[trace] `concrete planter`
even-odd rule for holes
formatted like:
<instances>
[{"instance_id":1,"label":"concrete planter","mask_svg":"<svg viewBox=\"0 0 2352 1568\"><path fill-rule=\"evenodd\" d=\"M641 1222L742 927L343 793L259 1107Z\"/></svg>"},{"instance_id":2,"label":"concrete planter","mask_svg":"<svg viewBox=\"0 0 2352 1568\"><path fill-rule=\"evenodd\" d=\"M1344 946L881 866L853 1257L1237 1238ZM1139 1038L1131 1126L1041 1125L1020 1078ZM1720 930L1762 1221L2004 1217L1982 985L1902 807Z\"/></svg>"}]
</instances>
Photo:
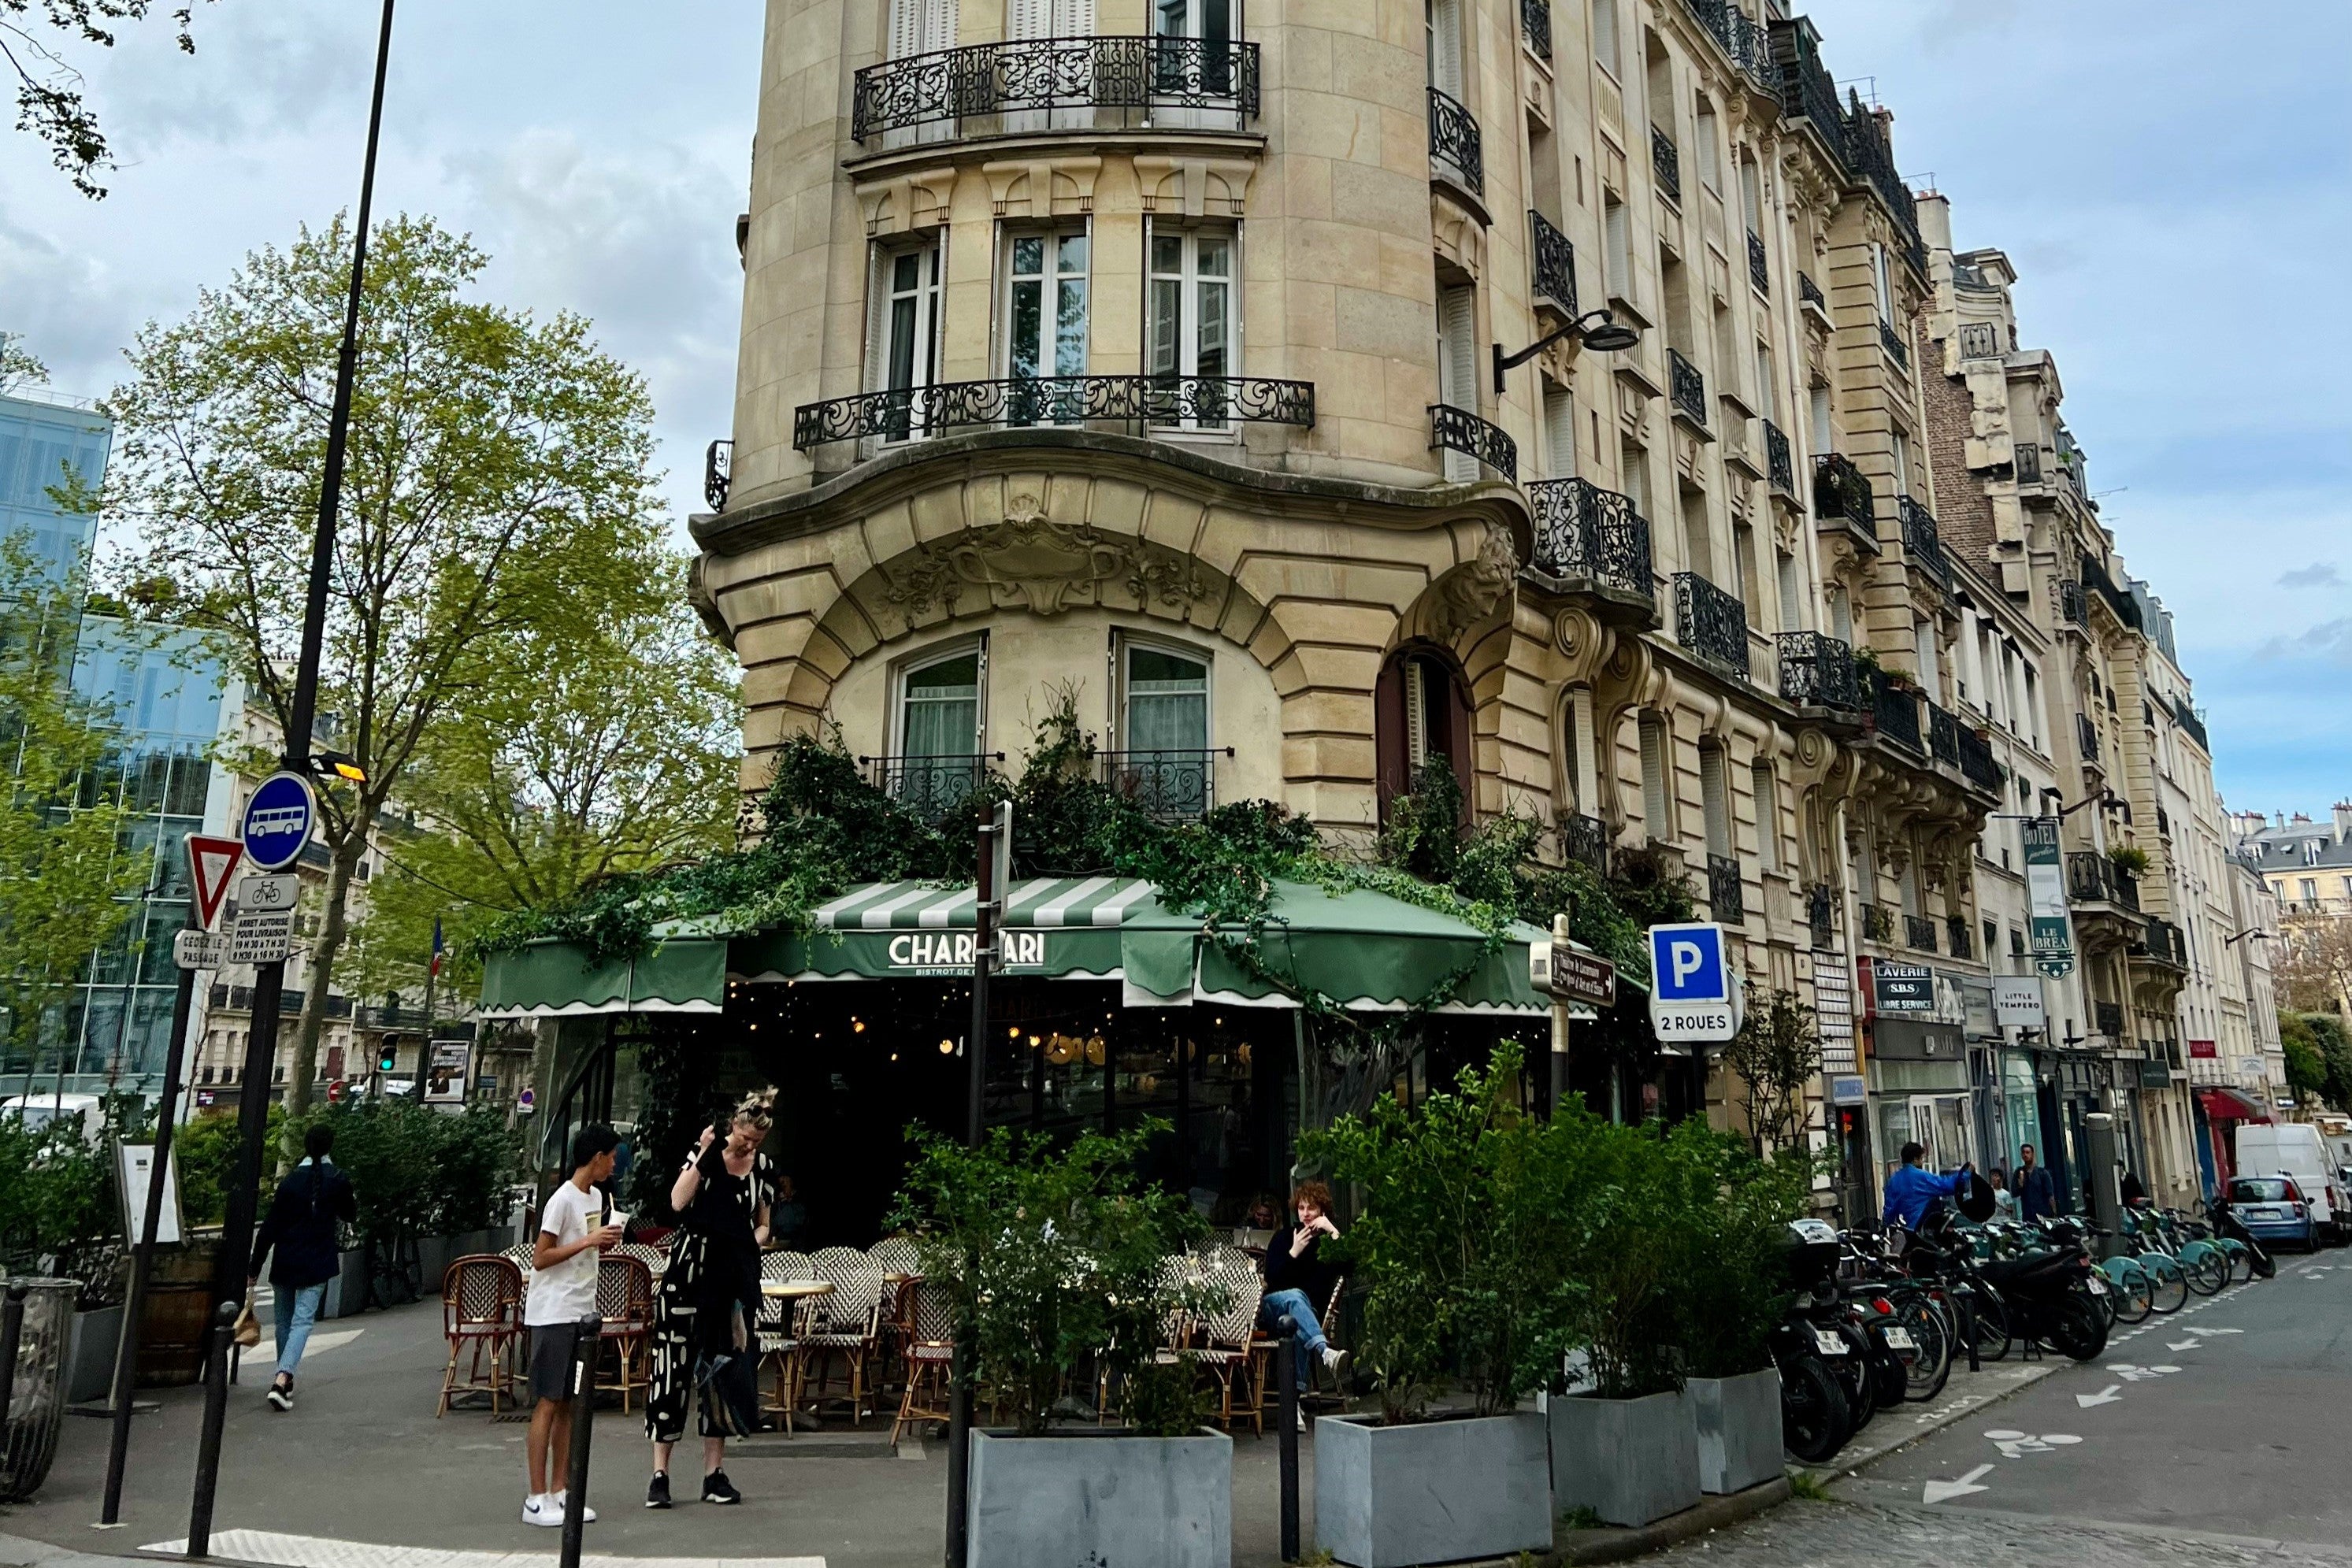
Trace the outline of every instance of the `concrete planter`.
<instances>
[{"instance_id":1,"label":"concrete planter","mask_svg":"<svg viewBox=\"0 0 2352 1568\"><path fill-rule=\"evenodd\" d=\"M1176 1438L1141 1437L1121 1428L1087 1428L1035 1437L978 1431L971 1434L968 1510L970 1568L1231 1568L1233 1439L1213 1430Z\"/></svg>"},{"instance_id":2,"label":"concrete planter","mask_svg":"<svg viewBox=\"0 0 2352 1568\"><path fill-rule=\"evenodd\" d=\"M363 1249L352 1249L339 1253L339 1272L328 1284L328 1289L321 1304L320 1318L325 1319L357 1315L365 1310L368 1295L367 1254Z\"/></svg>"},{"instance_id":3,"label":"concrete planter","mask_svg":"<svg viewBox=\"0 0 2352 1568\"><path fill-rule=\"evenodd\" d=\"M1394 1568L1548 1550L1551 1544L1553 1511L1546 1470L1546 1433L1542 1416L1527 1413L1490 1417L1454 1417L1399 1427L1380 1427L1378 1416L1318 1417L1315 1426L1315 1542L1350 1568Z\"/></svg>"},{"instance_id":4,"label":"concrete planter","mask_svg":"<svg viewBox=\"0 0 2352 1568\"><path fill-rule=\"evenodd\" d=\"M1689 1403L1682 1394L1665 1393L1621 1401L1583 1395L1549 1399L1552 1486L1556 1506L1562 1512L1589 1506L1609 1525L1637 1528L1698 1504L1701 1496L1696 1430Z\"/></svg>"},{"instance_id":5,"label":"concrete planter","mask_svg":"<svg viewBox=\"0 0 2352 1568\"><path fill-rule=\"evenodd\" d=\"M1780 1381L1777 1370L1769 1366L1759 1371L1729 1378L1689 1378L1685 1388L1696 1427L1701 1490L1716 1494L1738 1492L1782 1476L1785 1463Z\"/></svg>"},{"instance_id":6,"label":"concrete planter","mask_svg":"<svg viewBox=\"0 0 2352 1568\"><path fill-rule=\"evenodd\" d=\"M68 1356L63 1375L66 1402L69 1405L109 1397L125 1308L120 1305L73 1313Z\"/></svg>"}]
</instances>

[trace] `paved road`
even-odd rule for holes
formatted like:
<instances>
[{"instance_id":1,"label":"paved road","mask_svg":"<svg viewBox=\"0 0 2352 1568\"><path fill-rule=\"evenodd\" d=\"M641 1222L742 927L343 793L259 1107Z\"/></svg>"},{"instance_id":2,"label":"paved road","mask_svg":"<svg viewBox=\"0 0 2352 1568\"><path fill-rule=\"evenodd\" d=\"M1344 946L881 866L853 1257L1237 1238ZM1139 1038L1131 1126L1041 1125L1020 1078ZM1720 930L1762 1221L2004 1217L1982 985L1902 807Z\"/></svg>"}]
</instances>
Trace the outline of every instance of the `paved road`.
<instances>
[{"instance_id":1,"label":"paved road","mask_svg":"<svg viewBox=\"0 0 2352 1568\"><path fill-rule=\"evenodd\" d=\"M1889 1568L1892 1564L1980 1568L2341 1568L2352 1560L2344 1549L2032 1517L1976 1509L1907 1507L1800 1500L1748 1524L1687 1543L1650 1561L1664 1568Z\"/></svg>"},{"instance_id":2,"label":"paved road","mask_svg":"<svg viewBox=\"0 0 2352 1568\"><path fill-rule=\"evenodd\" d=\"M1886 1458L1836 1490L1850 1500L2030 1518L2082 1521L2329 1546L2352 1541L2352 1252L2285 1260L2276 1280L2240 1287L2117 1334L2101 1362L2062 1370L2000 1405Z\"/></svg>"}]
</instances>

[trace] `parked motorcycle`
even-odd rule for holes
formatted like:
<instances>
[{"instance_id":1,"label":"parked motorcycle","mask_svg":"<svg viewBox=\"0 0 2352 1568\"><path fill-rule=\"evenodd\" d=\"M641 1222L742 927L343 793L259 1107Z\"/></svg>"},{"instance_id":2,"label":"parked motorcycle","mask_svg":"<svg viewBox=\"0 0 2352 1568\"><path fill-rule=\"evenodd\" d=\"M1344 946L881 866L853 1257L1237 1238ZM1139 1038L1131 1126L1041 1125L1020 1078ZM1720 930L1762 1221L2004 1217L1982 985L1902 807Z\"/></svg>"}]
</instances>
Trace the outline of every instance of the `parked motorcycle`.
<instances>
[{"instance_id":1,"label":"parked motorcycle","mask_svg":"<svg viewBox=\"0 0 2352 1568\"><path fill-rule=\"evenodd\" d=\"M1979 1265L1984 1281L2001 1299L2012 1331L2030 1343L2044 1343L2076 1361L2089 1362L2105 1353L2108 1324L2100 1300L2112 1289L2081 1249L2050 1246L2013 1258L1990 1260Z\"/></svg>"},{"instance_id":2,"label":"parked motorcycle","mask_svg":"<svg viewBox=\"0 0 2352 1568\"><path fill-rule=\"evenodd\" d=\"M1822 1220L1806 1218L1790 1224L1783 1256L1785 1276L1793 1294L1782 1321L1771 1336L1770 1350L1780 1378L1785 1447L1790 1454L1806 1463L1825 1463L1843 1448L1859 1424L1850 1390L1856 1354L1843 1324L1844 1308L1836 1287L1836 1273L1843 1249L1835 1231Z\"/></svg>"}]
</instances>

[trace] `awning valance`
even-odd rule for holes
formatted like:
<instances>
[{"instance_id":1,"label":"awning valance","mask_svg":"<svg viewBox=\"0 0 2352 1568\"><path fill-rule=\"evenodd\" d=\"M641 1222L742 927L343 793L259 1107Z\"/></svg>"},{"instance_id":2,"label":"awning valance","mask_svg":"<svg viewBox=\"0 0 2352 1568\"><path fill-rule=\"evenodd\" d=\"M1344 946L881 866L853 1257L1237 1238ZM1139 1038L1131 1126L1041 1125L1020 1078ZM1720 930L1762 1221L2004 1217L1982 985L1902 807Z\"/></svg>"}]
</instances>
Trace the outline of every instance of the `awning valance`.
<instances>
[{"instance_id":1,"label":"awning valance","mask_svg":"<svg viewBox=\"0 0 2352 1568\"><path fill-rule=\"evenodd\" d=\"M716 1013L721 1010L729 962L729 943L723 936L675 935L657 938L647 951L635 958L595 962L579 944L553 941L536 942L518 950L492 956L485 965L481 1013L488 1018L535 1018L628 1013Z\"/></svg>"},{"instance_id":2,"label":"awning valance","mask_svg":"<svg viewBox=\"0 0 2352 1568\"><path fill-rule=\"evenodd\" d=\"M2258 1098L2228 1085L2203 1085L2196 1088L2196 1094L2209 1119L2217 1121L2247 1122L2267 1124L2272 1121L2272 1113Z\"/></svg>"}]
</instances>

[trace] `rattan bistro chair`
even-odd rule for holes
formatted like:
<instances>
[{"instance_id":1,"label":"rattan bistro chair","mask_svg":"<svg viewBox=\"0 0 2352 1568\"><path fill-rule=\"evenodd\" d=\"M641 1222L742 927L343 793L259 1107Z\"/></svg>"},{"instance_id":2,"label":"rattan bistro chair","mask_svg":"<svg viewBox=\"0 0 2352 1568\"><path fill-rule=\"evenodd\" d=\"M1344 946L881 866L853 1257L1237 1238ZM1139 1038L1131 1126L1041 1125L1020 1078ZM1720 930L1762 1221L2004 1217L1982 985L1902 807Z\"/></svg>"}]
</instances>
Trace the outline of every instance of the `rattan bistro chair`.
<instances>
[{"instance_id":1,"label":"rattan bistro chair","mask_svg":"<svg viewBox=\"0 0 2352 1568\"><path fill-rule=\"evenodd\" d=\"M950 1376L953 1353L953 1322L948 1292L940 1287L917 1281L913 1284L912 1322L904 1348L907 1384L891 1429L890 1445L895 1450L905 1429L924 1422L946 1423L950 1418Z\"/></svg>"},{"instance_id":2,"label":"rattan bistro chair","mask_svg":"<svg viewBox=\"0 0 2352 1568\"><path fill-rule=\"evenodd\" d=\"M655 1325L654 1283L651 1271L642 1259L618 1254L600 1257L597 1284L597 1309L604 1321L602 1345L612 1348L614 1367L609 1380L600 1373L597 1390L620 1393L624 1413L629 1410L632 1394L649 1387L650 1343Z\"/></svg>"},{"instance_id":3,"label":"rattan bistro chair","mask_svg":"<svg viewBox=\"0 0 2352 1568\"><path fill-rule=\"evenodd\" d=\"M812 1398L821 1404L833 1385L831 1368L834 1358L840 1357L854 1427L860 1423L866 1411L870 1373L878 1349L884 1286L881 1272L866 1255L845 1247L822 1249L809 1260L814 1277L833 1284L833 1292L812 1301L804 1334L805 1360L815 1367Z\"/></svg>"},{"instance_id":4,"label":"rattan bistro chair","mask_svg":"<svg viewBox=\"0 0 2352 1568\"><path fill-rule=\"evenodd\" d=\"M522 1272L511 1259L494 1254L463 1256L451 1264L443 1277L444 1329L450 1351L436 1413L438 1419L459 1394L488 1393L493 1416L499 1414L502 1399L512 1401L516 1353L523 1336L521 1304L524 1288ZM467 1379L459 1381L458 1361L470 1351Z\"/></svg>"},{"instance_id":5,"label":"rattan bistro chair","mask_svg":"<svg viewBox=\"0 0 2352 1568\"><path fill-rule=\"evenodd\" d=\"M1263 1281L1253 1268L1235 1267L1230 1260L1213 1260L1208 1272L1209 1283L1227 1293L1224 1307L1200 1319L1201 1345L1191 1354L1216 1380L1220 1390L1220 1425L1230 1433L1237 1414L1252 1422L1254 1431L1263 1434L1263 1364L1253 1344L1263 1292Z\"/></svg>"}]
</instances>

